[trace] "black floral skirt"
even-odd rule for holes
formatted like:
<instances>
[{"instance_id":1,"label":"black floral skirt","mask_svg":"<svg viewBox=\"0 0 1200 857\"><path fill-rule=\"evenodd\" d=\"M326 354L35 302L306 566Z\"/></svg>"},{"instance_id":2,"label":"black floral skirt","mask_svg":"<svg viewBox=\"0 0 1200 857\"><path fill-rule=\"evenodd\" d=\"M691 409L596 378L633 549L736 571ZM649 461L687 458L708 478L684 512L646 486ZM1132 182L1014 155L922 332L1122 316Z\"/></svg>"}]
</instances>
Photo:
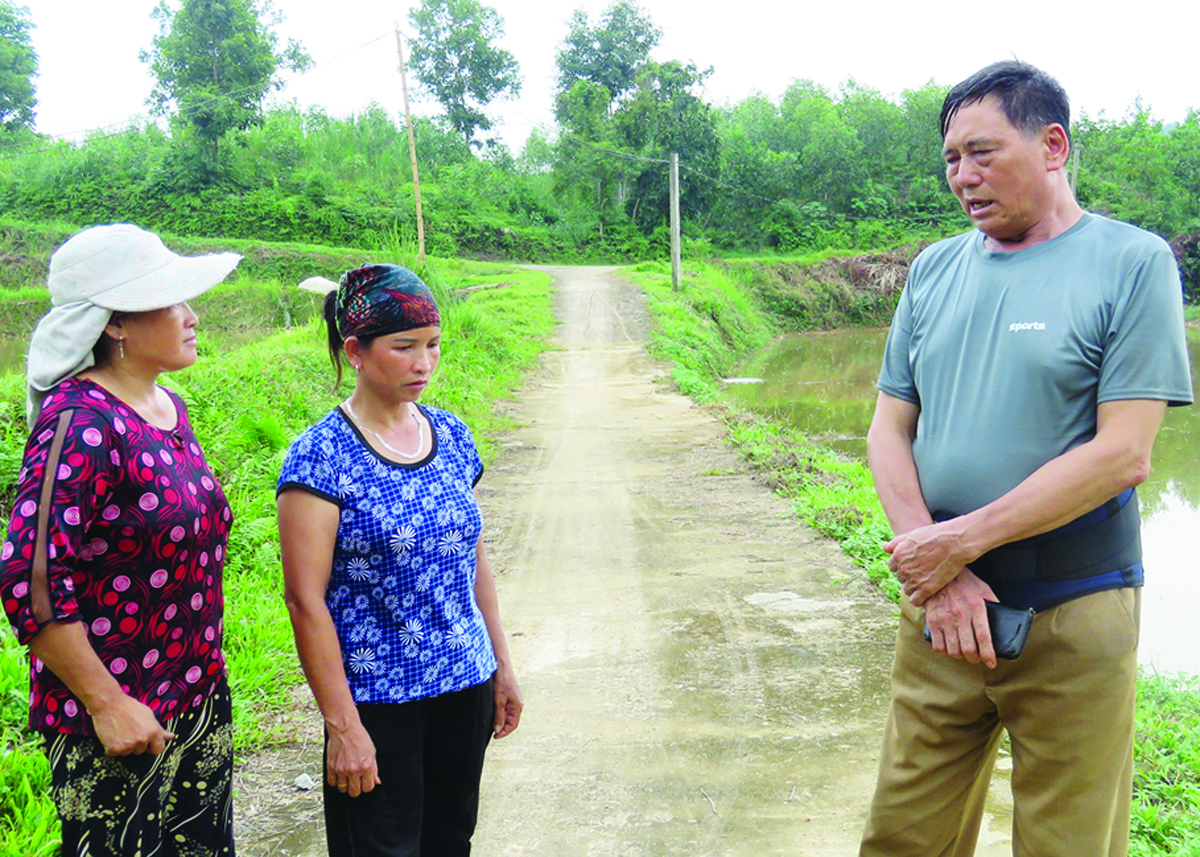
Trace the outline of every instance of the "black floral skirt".
<instances>
[{"instance_id":1,"label":"black floral skirt","mask_svg":"<svg viewBox=\"0 0 1200 857\"><path fill-rule=\"evenodd\" d=\"M125 857L136 854L146 857L193 857L234 854L232 808L233 733L230 691L224 679L204 704L163 722L175 735L162 754L108 756L98 738L74 735L47 735L46 750L50 761L53 797L62 825L62 857Z\"/></svg>"}]
</instances>

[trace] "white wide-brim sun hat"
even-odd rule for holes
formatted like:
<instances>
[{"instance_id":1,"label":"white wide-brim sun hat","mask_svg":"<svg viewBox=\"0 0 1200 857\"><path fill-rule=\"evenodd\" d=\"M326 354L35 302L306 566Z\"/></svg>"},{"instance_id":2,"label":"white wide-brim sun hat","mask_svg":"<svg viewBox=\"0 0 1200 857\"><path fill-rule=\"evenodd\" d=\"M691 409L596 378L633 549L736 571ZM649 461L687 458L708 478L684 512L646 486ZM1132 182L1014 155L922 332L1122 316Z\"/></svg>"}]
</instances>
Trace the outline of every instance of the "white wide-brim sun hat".
<instances>
[{"instance_id":1,"label":"white wide-brim sun hat","mask_svg":"<svg viewBox=\"0 0 1200 857\"><path fill-rule=\"evenodd\" d=\"M109 224L86 229L62 244L51 257L47 282L53 304L60 306L82 301L113 311L136 312L160 309L191 300L224 280L243 257L235 253L223 253L198 256L181 256L169 250L158 236L130 224Z\"/></svg>"},{"instance_id":2,"label":"white wide-brim sun hat","mask_svg":"<svg viewBox=\"0 0 1200 857\"><path fill-rule=\"evenodd\" d=\"M175 254L155 235L130 224L110 224L89 228L68 239L51 256L47 282L53 306L33 330L26 362L27 396L25 413L32 428L44 395L64 380L94 365L93 347L103 334L113 312L143 312L163 309L191 300L224 280L242 258L238 253L224 253L189 257Z\"/></svg>"}]
</instances>

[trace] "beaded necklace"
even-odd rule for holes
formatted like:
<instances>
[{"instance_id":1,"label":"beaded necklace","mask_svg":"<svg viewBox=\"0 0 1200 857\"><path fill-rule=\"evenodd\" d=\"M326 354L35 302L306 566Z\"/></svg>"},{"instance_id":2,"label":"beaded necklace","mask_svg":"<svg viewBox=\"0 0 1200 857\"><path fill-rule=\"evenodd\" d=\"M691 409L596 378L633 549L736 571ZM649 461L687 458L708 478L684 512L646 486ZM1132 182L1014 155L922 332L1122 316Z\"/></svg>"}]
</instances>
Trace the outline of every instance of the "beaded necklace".
<instances>
[{"instance_id":1,"label":"beaded necklace","mask_svg":"<svg viewBox=\"0 0 1200 857\"><path fill-rule=\"evenodd\" d=\"M410 410L409 413L417 427L418 436L417 451L410 454L397 449L391 445L378 433L364 424L350 405L350 399L343 401L343 406L355 424L361 429L367 432L380 442L385 449L394 454L408 460L416 459L421 453L424 443L424 427L414 411Z\"/></svg>"}]
</instances>

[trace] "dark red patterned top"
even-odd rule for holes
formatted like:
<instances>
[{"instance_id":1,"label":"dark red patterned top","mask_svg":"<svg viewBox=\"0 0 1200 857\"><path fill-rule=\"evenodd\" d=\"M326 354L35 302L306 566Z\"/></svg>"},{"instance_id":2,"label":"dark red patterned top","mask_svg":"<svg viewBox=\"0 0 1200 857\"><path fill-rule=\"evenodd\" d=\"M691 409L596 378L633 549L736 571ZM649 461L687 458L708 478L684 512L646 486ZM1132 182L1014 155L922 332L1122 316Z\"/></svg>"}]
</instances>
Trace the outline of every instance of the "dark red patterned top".
<instances>
[{"instance_id":1,"label":"dark red patterned top","mask_svg":"<svg viewBox=\"0 0 1200 857\"><path fill-rule=\"evenodd\" d=\"M0 551L0 600L18 638L25 644L40 630L31 610L30 582L43 475L59 413L74 408L57 469L47 532L50 597L56 621L84 621L93 648L127 693L145 703L163 720L204 702L225 670L222 642L222 571L232 515L226 497L210 471L192 431L183 402L171 392L179 417L175 430L162 430L144 421L134 410L91 381L69 378L46 397L26 449L8 535ZM37 659L32 657L30 724L35 731L93 735L91 720L80 701Z\"/></svg>"}]
</instances>

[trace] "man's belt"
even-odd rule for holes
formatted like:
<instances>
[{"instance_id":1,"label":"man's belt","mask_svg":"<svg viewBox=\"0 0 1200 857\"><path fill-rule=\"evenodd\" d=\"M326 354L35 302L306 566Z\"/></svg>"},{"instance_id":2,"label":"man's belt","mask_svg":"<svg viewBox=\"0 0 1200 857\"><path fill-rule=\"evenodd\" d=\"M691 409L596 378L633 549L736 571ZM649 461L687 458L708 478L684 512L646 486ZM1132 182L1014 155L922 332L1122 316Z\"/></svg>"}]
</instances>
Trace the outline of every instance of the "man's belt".
<instances>
[{"instance_id":1,"label":"man's belt","mask_svg":"<svg viewBox=\"0 0 1200 857\"><path fill-rule=\"evenodd\" d=\"M1136 491L1130 488L1098 508L1054 530L1002 546L984 554L967 566L984 581L1011 579L1058 581L1079 579L1129 568L1141 560L1140 518Z\"/></svg>"}]
</instances>

